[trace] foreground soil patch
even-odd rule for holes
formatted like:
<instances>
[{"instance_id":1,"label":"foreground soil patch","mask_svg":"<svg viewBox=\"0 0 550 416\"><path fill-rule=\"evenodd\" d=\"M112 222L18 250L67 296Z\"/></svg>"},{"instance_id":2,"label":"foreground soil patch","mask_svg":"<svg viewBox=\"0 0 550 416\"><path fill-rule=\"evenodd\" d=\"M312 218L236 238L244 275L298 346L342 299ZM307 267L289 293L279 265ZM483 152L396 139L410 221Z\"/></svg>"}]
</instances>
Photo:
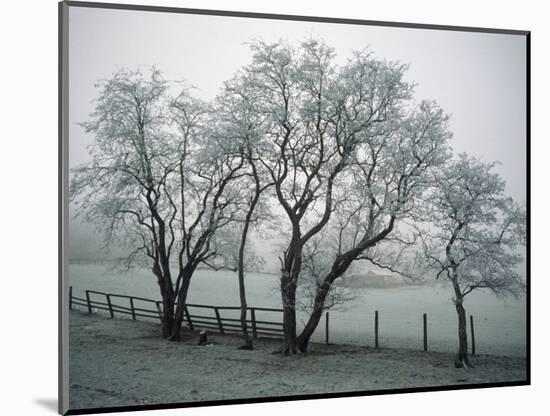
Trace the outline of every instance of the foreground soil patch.
<instances>
[{"instance_id":1,"label":"foreground soil patch","mask_svg":"<svg viewBox=\"0 0 550 416\"><path fill-rule=\"evenodd\" d=\"M280 343L272 340L258 340L253 351L238 350L242 342L238 337L209 335L210 346L198 346L198 333L188 332L181 343L168 342L159 337L159 324L119 319L112 319L71 311L70 316L70 405L71 409L220 400L404 388L518 381L526 380L526 362L524 358L480 355L473 358L474 369L454 369L453 354L394 349L375 349L355 346L312 344L310 353L306 355L287 356L273 353L280 348Z\"/></svg>"}]
</instances>

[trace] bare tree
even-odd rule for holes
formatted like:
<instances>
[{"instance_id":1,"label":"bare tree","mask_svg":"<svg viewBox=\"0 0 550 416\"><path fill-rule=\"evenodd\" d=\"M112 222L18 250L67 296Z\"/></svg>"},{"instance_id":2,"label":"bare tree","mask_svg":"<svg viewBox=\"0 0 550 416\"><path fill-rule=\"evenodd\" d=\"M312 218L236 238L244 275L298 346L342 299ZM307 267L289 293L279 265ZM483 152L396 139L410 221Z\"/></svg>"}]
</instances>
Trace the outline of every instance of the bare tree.
<instances>
[{"instance_id":1,"label":"bare tree","mask_svg":"<svg viewBox=\"0 0 550 416\"><path fill-rule=\"evenodd\" d=\"M380 267L398 271L393 265L382 260L375 247L385 243L396 243L407 246L415 241L405 241L396 226L399 222L416 216L430 182L430 171L445 162L448 157L447 140L449 136L446 116L435 104L425 102L398 121L399 128L386 130L384 134L369 137L354 155L347 172L347 196L333 211L333 221L329 224L332 234L335 248L331 258L331 264L316 292L314 307L308 321L298 339L300 349L305 352L310 338L318 324L323 312L323 306L335 280L344 275L355 260L368 260ZM391 257L393 261L398 261L401 251L396 255Z\"/></svg>"},{"instance_id":2,"label":"bare tree","mask_svg":"<svg viewBox=\"0 0 550 416\"><path fill-rule=\"evenodd\" d=\"M237 74L233 79L225 82L221 93L216 99L215 105L217 118L213 134L213 145L217 146L217 151L242 162L241 177L237 185L241 193L242 216L232 228L231 235L226 233L228 243L233 245L226 250L227 255L223 267L236 271L238 276L240 302L241 306L240 322L245 343L242 349L253 349L253 342L248 332L247 321L247 305L245 283L245 273L252 263L260 263L264 260L247 250L247 244L251 227L261 219L269 221L268 215L269 209L267 205L263 203L261 197L273 183L266 175L259 161L262 136L265 118L255 110L255 98L247 88L247 79L241 74Z\"/></svg>"},{"instance_id":3,"label":"bare tree","mask_svg":"<svg viewBox=\"0 0 550 416\"><path fill-rule=\"evenodd\" d=\"M91 162L75 170L71 186L72 199L86 219L102 227L108 241L116 239L132 247L128 264L141 255L149 259L163 299L163 336L178 341L190 282L198 265L230 268L238 273L242 329L246 348L253 348L247 328L245 278L249 232L252 224L281 216L281 235L287 236L281 257L280 285L286 353L307 352L308 343L325 309L348 300L348 296L333 285L359 259L402 273L403 247L410 248L421 234L424 265L446 275L453 284L459 316L460 361L466 363L463 297L476 288L488 287L496 292L515 291L522 285L512 271L522 259L513 252L520 240L523 211L503 196L504 183L490 171L492 166L462 156L448 168L443 167L450 158L448 118L434 101L412 102L413 86L403 80L406 65L376 59L365 51L357 52L341 67L334 65L334 51L321 41L308 39L297 49L285 43L252 43L253 61L226 83L212 107L196 99L185 88L174 99L159 72L153 68L149 79L138 72L121 71L99 84L100 92L91 121L82 124L94 138ZM297 334L296 309L304 292L310 313L302 332ZM451 206L457 201L465 205L476 194L466 217L460 218L458 230L450 222L462 208ZM408 238L409 221L433 221L436 228L417 227L416 234ZM436 253L450 230L452 239L446 242L445 260ZM484 206L478 205L482 194L488 198ZM302 295L296 294L302 276ZM474 186L488 183L482 192Z\"/></svg>"},{"instance_id":4,"label":"bare tree","mask_svg":"<svg viewBox=\"0 0 550 416\"><path fill-rule=\"evenodd\" d=\"M154 67L148 79L140 72L121 70L111 78L97 83L100 91L91 120L82 124L86 131L95 138L89 150L93 161L73 170L71 186L72 199L80 214L103 230L108 242L116 240L125 242L132 250L127 259L129 265L139 256L145 256L149 261L160 290L163 305L162 336L179 341L186 299L191 278L199 264L209 262L218 255L215 236L216 231L228 225L236 218L239 207L235 202L237 193L231 192L230 183L239 177L242 162L228 157L207 155L203 143L207 142L205 125L212 114L208 106L190 96L188 90L184 90L174 99L168 95L168 84ZM177 261L177 272L173 274L170 266Z\"/></svg>"},{"instance_id":5,"label":"bare tree","mask_svg":"<svg viewBox=\"0 0 550 416\"><path fill-rule=\"evenodd\" d=\"M243 70L247 80L247 89L255 98L255 110L266 117L260 162L273 182L276 201L283 211L291 231L288 243L281 258L281 294L284 314L283 321L288 352L297 352L296 317L296 289L302 266L304 245L325 227L341 196L335 190L340 177L353 160L353 155L368 137L380 135L392 125L387 121L398 112L399 103L410 96L410 86L402 81L403 65L372 60L367 53L357 53L347 66L339 71L333 63L334 51L322 42L315 40L306 40L298 50L283 42L269 44L258 42L252 44L253 62ZM352 72L356 78L353 87L345 84L353 78L345 75Z\"/></svg>"},{"instance_id":6,"label":"bare tree","mask_svg":"<svg viewBox=\"0 0 550 416\"><path fill-rule=\"evenodd\" d=\"M374 59L367 51L355 52L345 65L339 68L334 64L334 51L320 40L305 40L298 50L283 42L271 44L256 42L252 44L253 62L242 70L247 80L246 89L254 98L255 110L265 118L260 162L273 181L276 201L286 217L290 237L281 258L281 294L284 314L283 319L287 352L305 351L310 337L318 322L333 281L344 273L352 262L392 232L395 220L402 217L416 201L425 171L444 160L447 133L445 115L431 103L423 103L417 111L409 111L412 86L403 80L406 65ZM327 226L336 231L335 238L345 236L353 223L357 226L355 242L346 251L342 246L333 253L331 269L317 289L312 316L298 339L296 328L296 291L300 275L304 267L304 251L307 244ZM336 211L350 218L339 232L330 219Z\"/></svg>"},{"instance_id":7,"label":"bare tree","mask_svg":"<svg viewBox=\"0 0 550 416\"><path fill-rule=\"evenodd\" d=\"M464 306L465 297L476 289L488 289L497 295L518 294L524 290L525 282L519 270L524 258L519 253L520 247L525 244L526 232L526 213L524 208L505 195L505 184L502 178L493 171L495 164L484 162L461 153L457 159L440 170L435 178L436 188L427 200L427 215L429 223L419 227L422 249L419 256L425 267L434 271L437 277L443 277L451 283L458 320L458 333L459 347L455 362L456 367L472 367L467 351L466 313Z\"/></svg>"}]
</instances>

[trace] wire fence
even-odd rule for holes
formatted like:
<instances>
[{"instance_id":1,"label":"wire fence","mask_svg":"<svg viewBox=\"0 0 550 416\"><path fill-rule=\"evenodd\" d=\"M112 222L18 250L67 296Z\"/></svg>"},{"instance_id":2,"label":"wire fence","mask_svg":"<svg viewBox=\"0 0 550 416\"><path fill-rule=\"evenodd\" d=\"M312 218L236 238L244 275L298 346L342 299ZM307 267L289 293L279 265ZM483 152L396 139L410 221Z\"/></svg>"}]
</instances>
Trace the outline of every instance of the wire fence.
<instances>
[{"instance_id":1,"label":"wire fence","mask_svg":"<svg viewBox=\"0 0 550 416\"><path fill-rule=\"evenodd\" d=\"M161 301L135 296L108 293L92 290L84 290L85 297L74 296L72 285L69 289L69 309L84 309L90 314L102 311L108 314L112 318L119 316L127 316L134 320L162 321L163 309ZM200 304L185 304L184 309L184 325L191 329L202 329L223 334L238 334L242 333L240 316L241 306L220 306ZM284 333L282 320L283 310L275 308L255 307L247 307L246 321L247 329L254 338L284 338ZM419 332L421 339L421 349L427 352L429 348L429 322L427 313L423 313L419 327ZM380 348L381 344L380 330L381 320L379 311L374 311L374 321L372 345L376 348ZM324 343L331 344L331 324L330 312L325 312L325 320L324 325L319 325L317 332L324 327ZM471 354L475 356L476 350L473 316L470 315L469 324L469 342L471 349Z\"/></svg>"}]
</instances>

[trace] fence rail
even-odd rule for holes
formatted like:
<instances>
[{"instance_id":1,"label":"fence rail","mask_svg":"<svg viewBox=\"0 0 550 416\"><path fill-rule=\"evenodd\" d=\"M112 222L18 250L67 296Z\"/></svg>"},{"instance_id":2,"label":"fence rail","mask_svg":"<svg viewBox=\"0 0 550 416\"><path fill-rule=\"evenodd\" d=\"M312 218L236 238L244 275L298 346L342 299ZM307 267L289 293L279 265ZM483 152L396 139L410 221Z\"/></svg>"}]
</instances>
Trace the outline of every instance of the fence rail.
<instances>
[{"instance_id":1,"label":"fence rail","mask_svg":"<svg viewBox=\"0 0 550 416\"><path fill-rule=\"evenodd\" d=\"M131 316L134 321L138 318L149 318L162 322L162 302L135 296L107 293L91 290L85 290L85 298L75 296L70 286L69 295L69 308L82 307L91 314L96 310L107 311L112 319L119 314ZM220 306L197 304L186 304L184 308L184 323L191 329L199 328L221 333L242 333L241 319L224 315L222 311L241 311L239 306ZM282 309L258 307L247 307L247 330L251 332L254 338L264 337L271 338L284 338L282 319L278 322L271 321L266 318L258 319L256 317L258 312L274 312L283 313ZM153 304L155 309L135 306L139 302ZM207 311L213 312L210 316Z\"/></svg>"},{"instance_id":2,"label":"fence rail","mask_svg":"<svg viewBox=\"0 0 550 416\"><path fill-rule=\"evenodd\" d=\"M129 315L134 320L145 318L161 321L163 311L162 302L141 297L100 292L93 290L85 290L85 298L74 296L72 285L69 289L69 308L72 309L76 306L84 307L90 315L95 310L107 311L112 319L117 314ZM196 328L204 329L223 334L242 334L241 320L234 317L224 316L223 311L241 311L241 306L220 306L197 304L185 304L183 322L192 330ZM251 332L254 339L261 337L270 338L284 338L284 333L282 320L275 322L267 319L269 318L257 319L257 313L283 313L282 309L259 307L247 307L247 330ZM422 351L428 351L428 319L425 312L422 316ZM380 324L379 311L374 311L374 348L379 349L379 328ZM476 354L474 327L474 320L470 315L470 327L471 335L470 342L472 355ZM329 345L329 312L325 312L325 342ZM155 305L153 309L135 306L137 302ZM114 303L114 299L125 299L125 304ZM208 315L206 311L211 311L212 315Z\"/></svg>"}]
</instances>

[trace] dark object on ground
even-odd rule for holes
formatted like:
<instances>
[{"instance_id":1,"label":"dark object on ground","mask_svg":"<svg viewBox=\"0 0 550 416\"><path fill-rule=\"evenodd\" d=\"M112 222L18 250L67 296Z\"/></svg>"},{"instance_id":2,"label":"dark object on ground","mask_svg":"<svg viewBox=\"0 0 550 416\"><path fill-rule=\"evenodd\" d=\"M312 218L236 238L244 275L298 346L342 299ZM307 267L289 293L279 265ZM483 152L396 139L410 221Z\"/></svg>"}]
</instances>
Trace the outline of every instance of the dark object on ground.
<instances>
[{"instance_id":1,"label":"dark object on ground","mask_svg":"<svg viewBox=\"0 0 550 416\"><path fill-rule=\"evenodd\" d=\"M208 339L207 335L207 331L203 330L201 330L199 336L199 341L198 345L207 345Z\"/></svg>"},{"instance_id":2,"label":"dark object on ground","mask_svg":"<svg viewBox=\"0 0 550 416\"><path fill-rule=\"evenodd\" d=\"M249 342L244 345L240 346L239 349L244 350L253 350L253 346L251 342Z\"/></svg>"}]
</instances>

